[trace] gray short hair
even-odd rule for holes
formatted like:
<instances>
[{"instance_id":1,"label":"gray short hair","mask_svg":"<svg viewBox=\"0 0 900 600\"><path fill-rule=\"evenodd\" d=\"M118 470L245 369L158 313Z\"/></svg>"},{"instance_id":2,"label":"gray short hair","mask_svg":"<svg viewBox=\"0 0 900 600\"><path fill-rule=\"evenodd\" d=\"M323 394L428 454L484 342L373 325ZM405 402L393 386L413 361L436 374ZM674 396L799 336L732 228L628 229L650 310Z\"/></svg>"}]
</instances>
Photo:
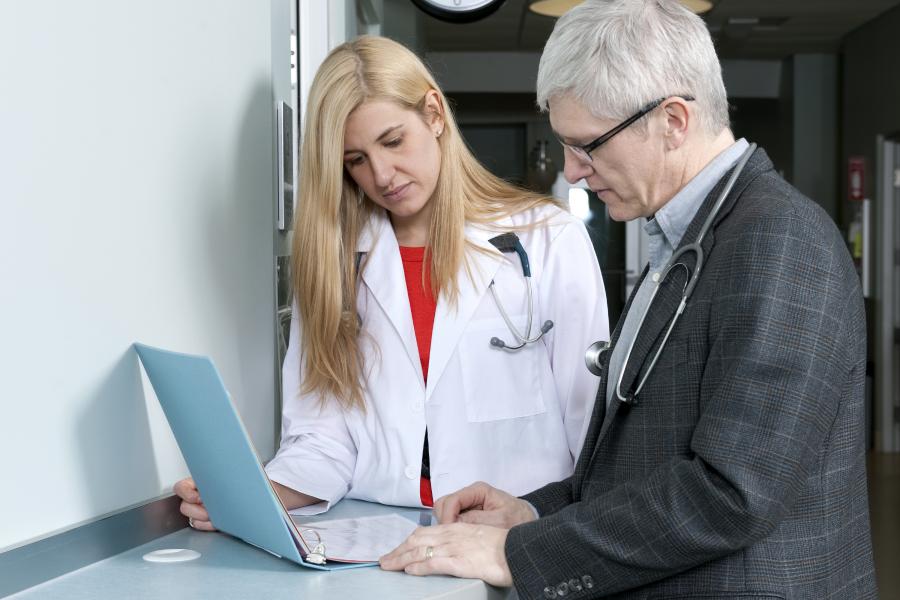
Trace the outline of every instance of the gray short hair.
<instances>
[{"instance_id":1,"label":"gray short hair","mask_svg":"<svg viewBox=\"0 0 900 600\"><path fill-rule=\"evenodd\" d=\"M537 101L542 110L547 110L549 99L569 93L598 118L618 120L625 119L651 101L673 95L689 95L695 97L700 124L709 134L716 135L729 126L727 96L722 78L721 67L708 31L702 19L685 8L676 0L587 0L568 12L558 20L541 57L537 82Z\"/></svg>"}]
</instances>

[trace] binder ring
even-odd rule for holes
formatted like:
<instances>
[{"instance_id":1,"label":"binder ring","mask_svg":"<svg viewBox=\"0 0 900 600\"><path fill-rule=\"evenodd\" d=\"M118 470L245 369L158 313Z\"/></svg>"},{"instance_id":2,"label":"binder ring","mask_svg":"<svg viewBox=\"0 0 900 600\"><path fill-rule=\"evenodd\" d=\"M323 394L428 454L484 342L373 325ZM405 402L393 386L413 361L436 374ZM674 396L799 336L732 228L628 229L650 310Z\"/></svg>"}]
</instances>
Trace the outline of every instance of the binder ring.
<instances>
[{"instance_id":1,"label":"binder ring","mask_svg":"<svg viewBox=\"0 0 900 600\"><path fill-rule=\"evenodd\" d=\"M301 530L301 538L303 532L311 532L316 538L316 543L311 552L309 552L305 558L306 562L318 565L324 565L327 561L325 554L325 546L318 531L309 528Z\"/></svg>"}]
</instances>

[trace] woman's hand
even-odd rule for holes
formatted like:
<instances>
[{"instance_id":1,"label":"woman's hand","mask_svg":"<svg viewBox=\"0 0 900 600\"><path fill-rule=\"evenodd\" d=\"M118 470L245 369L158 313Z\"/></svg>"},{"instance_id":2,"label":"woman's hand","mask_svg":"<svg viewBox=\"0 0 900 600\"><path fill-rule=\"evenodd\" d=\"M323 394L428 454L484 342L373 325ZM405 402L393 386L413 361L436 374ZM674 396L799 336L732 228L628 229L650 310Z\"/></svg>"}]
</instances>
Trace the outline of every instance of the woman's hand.
<instances>
[{"instance_id":1,"label":"woman's hand","mask_svg":"<svg viewBox=\"0 0 900 600\"><path fill-rule=\"evenodd\" d=\"M176 483L174 487L175 494L181 499L180 512L189 519L189 525L195 529L205 531L216 531L215 526L211 523L209 515L202 501L197 486L192 478L186 478ZM320 499L301 493L273 481L271 483L275 492L288 510L321 502Z\"/></svg>"},{"instance_id":2,"label":"woman's hand","mask_svg":"<svg viewBox=\"0 0 900 600\"><path fill-rule=\"evenodd\" d=\"M179 481L175 484L174 489L175 494L181 498L180 512L189 519L189 525L195 529L205 531L215 531L216 529L211 522L208 512L203 504L198 490L192 478L187 478Z\"/></svg>"}]
</instances>

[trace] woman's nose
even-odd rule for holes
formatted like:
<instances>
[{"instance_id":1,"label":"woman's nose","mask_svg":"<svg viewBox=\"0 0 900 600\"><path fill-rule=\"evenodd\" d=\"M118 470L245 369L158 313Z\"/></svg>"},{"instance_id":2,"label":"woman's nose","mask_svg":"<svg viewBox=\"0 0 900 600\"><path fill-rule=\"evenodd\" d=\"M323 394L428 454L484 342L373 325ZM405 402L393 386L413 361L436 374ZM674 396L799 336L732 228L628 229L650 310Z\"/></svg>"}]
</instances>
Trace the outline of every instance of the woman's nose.
<instances>
[{"instance_id":1,"label":"woman's nose","mask_svg":"<svg viewBox=\"0 0 900 600\"><path fill-rule=\"evenodd\" d=\"M374 181L379 188L387 188L391 183L395 173L395 170L390 162L379 157L370 156L370 163L372 170Z\"/></svg>"}]
</instances>

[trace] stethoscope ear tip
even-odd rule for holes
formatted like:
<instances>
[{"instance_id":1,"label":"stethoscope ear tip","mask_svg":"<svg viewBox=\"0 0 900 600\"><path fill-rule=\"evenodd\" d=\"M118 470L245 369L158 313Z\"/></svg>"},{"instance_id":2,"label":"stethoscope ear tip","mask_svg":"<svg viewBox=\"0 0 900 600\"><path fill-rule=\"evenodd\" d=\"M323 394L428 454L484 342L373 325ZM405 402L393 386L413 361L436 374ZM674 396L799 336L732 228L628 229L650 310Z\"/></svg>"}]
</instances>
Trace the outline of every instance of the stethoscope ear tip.
<instances>
[{"instance_id":1,"label":"stethoscope ear tip","mask_svg":"<svg viewBox=\"0 0 900 600\"><path fill-rule=\"evenodd\" d=\"M541 328L541 333L545 335L548 331L554 327L554 323L550 320L546 320L548 321L545 321Z\"/></svg>"},{"instance_id":2,"label":"stethoscope ear tip","mask_svg":"<svg viewBox=\"0 0 900 600\"><path fill-rule=\"evenodd\" d=\"M499 348L503 348L506 346L504 342L497 337L492 337L490 340L490 345Z\"/></svg>"}]
</instances>

